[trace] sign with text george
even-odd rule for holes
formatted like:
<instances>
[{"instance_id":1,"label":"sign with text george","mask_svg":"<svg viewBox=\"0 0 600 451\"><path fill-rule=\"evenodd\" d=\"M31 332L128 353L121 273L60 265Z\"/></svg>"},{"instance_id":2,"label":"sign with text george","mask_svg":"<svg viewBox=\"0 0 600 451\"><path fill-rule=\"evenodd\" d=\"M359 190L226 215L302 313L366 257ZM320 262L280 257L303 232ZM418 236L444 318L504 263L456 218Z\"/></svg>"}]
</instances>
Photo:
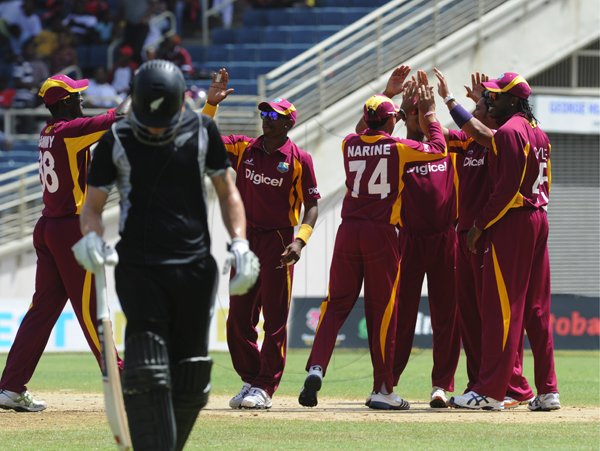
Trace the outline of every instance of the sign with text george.
<instances>
[{"instance_id":1,"label":"sign with text george","mask_svg":"<svg viewBox=\"0 0 600 451\"><path fill-rule=\"evenodd\" d=\"M578 134L600 134L600 97L568 96L555 96L537 95L532 97L533 111L541 126L545 132L573 133Z\"/></svg>"}]
</instances>

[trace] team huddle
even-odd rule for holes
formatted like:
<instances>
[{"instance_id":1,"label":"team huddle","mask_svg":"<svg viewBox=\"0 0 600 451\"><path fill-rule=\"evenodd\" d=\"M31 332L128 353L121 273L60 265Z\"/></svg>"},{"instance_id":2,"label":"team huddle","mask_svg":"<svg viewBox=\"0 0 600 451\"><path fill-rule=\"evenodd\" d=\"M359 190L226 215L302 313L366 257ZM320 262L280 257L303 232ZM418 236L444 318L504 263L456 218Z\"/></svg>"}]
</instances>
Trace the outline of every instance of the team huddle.
<instances>
[{"instance_id":1,"label":"team huddle","mask_svg":"<svg viewBox=\"0 0 600 451\"><path fill-rule=\"evenodd\" d=\"M228 404L233 409L269 409L284 372L294 267L310 238L318 216L319 194L312 157L287 136L299 117L294 105L282 97L258 104L264 134L256 138L243 135L221 136L213 119L221 102L231 93L225 68L213 75L202 115L192 110L185 101L185 79L174 64L154 59L142 65L133 79L130 101L98 117L83 118L80 93L88 83L61 75L48 78L39 92L53 117L42 131L40 169L45 206L33 236L38 260L35 297L13 343L0 384L0 407L28 412L45 410L47 404L33 398L26 388L60 312L69 298L95 356L100 360L93 275L103 270L113 252L104 242L102 212L113 185L121 195L115 286L127 320L124 362L118 359L132 444L135 448L182 449L210 390L211 359L208 355L208 335L217 284L217 266L211 254L204 179L207 175L216 190L224 224L230 236L230 304L226 335L233 365L243 386ZM393 71L383 93L368 98L354 132L341 142L346 187L330 270L328 295L324 300L298 403L315 407L338 334L364 287L365 313L374 380L366 404L370 409L407 410L411 405L394 391L410 358L423 280L427 277L433 335L432 408L506 409L526 404L531 411L560 409L550 326L550 286L547 207L551 183L550 144L527 103L531 90L524 77L507 71L494 81L475 73L466 94L477 104L472 114L455 100L442 73L435 69L438 92L458 128L445 129L437 119L434 89L423 70L408 79L411 69L402 65ZM525 331L534 356L536 396L521 372ZM464 393L450 398L462 343L466 355L468 379ZM393 136L397 121L405 121L406 137ZM257 326L262 312L265 338L259 347ZM402 93L400 106L391 100ZM92 158L89 145L98 142Z\"/></svg>"}]
</instances>

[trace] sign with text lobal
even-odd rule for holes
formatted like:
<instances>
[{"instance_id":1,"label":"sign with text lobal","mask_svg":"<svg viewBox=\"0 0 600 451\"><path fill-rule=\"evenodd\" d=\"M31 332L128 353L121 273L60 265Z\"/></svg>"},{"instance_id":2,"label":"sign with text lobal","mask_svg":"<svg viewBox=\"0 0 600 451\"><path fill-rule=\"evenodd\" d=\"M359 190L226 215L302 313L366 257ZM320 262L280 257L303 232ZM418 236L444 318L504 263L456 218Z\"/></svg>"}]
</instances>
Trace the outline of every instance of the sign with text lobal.
<instances>
[{"instance_id":1,"label":"sign with text lobal","mask_svg":"<svg viewBox=\"0 0 600 451\"><path fill-rule=\"evenodd\" d=\"M566 96L555 96L537 95L532 98L534 116L535 115L539 121L542 128L545 132L574 133L577 134L600 134L600 97Z\"/></svg>"},{"instance_id":2,"label":"sign with text lobal","mask_svg":"<svg viewBox=\"0 0 600 451\"><path fill-rule=\"evenodd\" d=\"M599 315L600 307L598 298L583 297L579 296L558 294L552 296L552 306L550 318L550 327L553 333L555 349L587 349L596 350L600 348L600 320ZM295 298L290 313L288 340L290 348L311 348L319 319L322 298ZM337 335L336 348L357 348L368 347L368 338L364 313L364 299L359 299ZM426 297L422 297L415 327L413 346L419 348L432 348L432 328L428 301ZM525 345L529 347L527 339Z\"/></svg>"}]
</instances>

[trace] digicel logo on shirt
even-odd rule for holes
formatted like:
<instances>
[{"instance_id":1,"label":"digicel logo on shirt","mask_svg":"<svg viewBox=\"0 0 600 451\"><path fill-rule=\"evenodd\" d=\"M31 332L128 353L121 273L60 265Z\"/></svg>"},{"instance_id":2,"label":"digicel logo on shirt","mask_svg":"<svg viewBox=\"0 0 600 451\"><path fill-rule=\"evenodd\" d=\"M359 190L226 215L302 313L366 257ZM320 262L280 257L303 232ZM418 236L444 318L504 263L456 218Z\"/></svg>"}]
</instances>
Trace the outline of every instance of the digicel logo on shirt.
<instances>
[{"instance_id":1,"label":"digicel logo on shirt","mask_svg":"<svg viewBox=\"0 0 600 451\"><path fill-rule=\"evenodd\" d=\"M276 179L271 177L266 176L260 172L260 174L255 172L249 168L245 168L245 177L254 183L252 184L259 185L263 184L271 186L278 187L282 186L283 182L283 178Z\"/></svg>"},{"instance_id":2,"label":"digicel logo on shirt","mask_svg":"<svg viewBox=\"0 0 600 451\"><path fill-rule=\"evenodd\" d=\"M485 163L484 158L486 157L482 157L479 159L471 157L466 157L464 160L463 166L466 167L476 167L483 166Z\"/></svg>"},{"instance_id":3,"label":"digicel logo on shirt","mask_svg":"<svg viewBox=\"0 0 600 451\"><path fill-rule=\"evenodd\" d=\"M416 173L423 176L427 175L432 172L445 172L447 169L447 160L442 163L428 163L410 168L406 170L406 174Z\"/></svg>"}]
</instances>

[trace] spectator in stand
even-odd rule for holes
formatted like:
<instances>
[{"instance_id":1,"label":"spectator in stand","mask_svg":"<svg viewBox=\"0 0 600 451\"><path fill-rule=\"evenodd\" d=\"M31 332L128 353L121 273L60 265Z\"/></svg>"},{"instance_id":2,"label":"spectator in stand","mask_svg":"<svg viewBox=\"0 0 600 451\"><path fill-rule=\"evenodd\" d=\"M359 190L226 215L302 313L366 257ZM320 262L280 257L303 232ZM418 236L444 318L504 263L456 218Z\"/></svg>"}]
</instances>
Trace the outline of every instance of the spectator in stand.
<instances>
[{"instance_id":1,"label":"spectator in stand","mask_svg":"<svg viewBox=\"0 0 600 451\"><path fill-rule=\"evenodd\" d=\"M12 104L13 108L31 108L37 106L39 97L37 95L38 90L41 85L49 76L49 69L46 63L37 57L35 41L33 37L24 43L20 56L13 67L13 81L16 91Z\"/></svg>"},{"instance_id":2,"label":"spectator in stand","mask_svg":"<svg viewBox=\"0 0 600 451\"><path fill-rule=\"evenodd\" d=\"M111 42L115 36L116 29L114 21L110 9L106 8L102 9L98 12L98 22L95 29L97 39L97 43L102 44L106 44Z\"/></svg>"},{"instance_id":3,"label":"spectator in stand","mask_svg":"<svg viewBox=\"0 0 600 451\"><path fill-rule=\"evenodd\" d=\"M72 34L67 28L63 28L58 31L57 38L58 48L51 58L50 67L51 73L57 74L60 73L71 76L79 71L77 54L74 45L74 39Z\"/></svg>"},{"instance_id":4,"label":"spectator in stand","mask_svg":"<svg viewBox=\"0 0 600 451\"><path fill-rule=\"evenodd\" d=\"M4 151L8 151L12 149L12 142L8 139L3 131L0 131L0 150Z\"/></svg>"},{"instance_id":5,"label":"spectator in stand","mask_svg":"<svg viewBox=\"0 0 600 451\"><path fill-rule=\"evenodd\" d=\"M178 66L186 77L187 79L194 74L194 71L192 59L189 53L181 44L181 39L178 35L174 35L162 41L157 52L157 58L167 60L172 62Z\"/></svg>"},{"instance_id":6,"label":"spectator in stand","mask_svg":"<svg viewBox=\"0 0 600 451\"><path fill-rule=\"evenodd\" d=\"M36 48L36 52L39 57L49 63L59 47L59 33L63 30L62 19L59 15L55 15L50 18L45 27L35 38Z\"/></svg>"},{"instance_id":7,"label":"spectator in stand","mask_svg":"<svg viewBox=\"0 0 600 451\"><path fill-rule=\"evenodd\" d=\"M108 75L107 70L102 66L98 66L95 71L93 79L89 80L89 86L87 90L87 94L84 99L84 105L93 108L109 108L116 107L124 98L118 94L116 90L108 81Z\"/></svg>"},{"instance_id":8,"label":"spectator in stand","mask_svg":"<svg viewBox=\"0 0 600 451\"><path fill-rule=\"evenodd\" d=\"M0 54L4 55L6 61L9 62L15 59L16 55L14 54L13 50L12 41L17 40L20 34L20 28L18 25L6 23L1 17L0 20Z\"/></svg>"},{"instance_id":9,"label":"spectator in stand","mask_svg":"<svg viewBox=\"0 0 600 451\"><path fill-rule=\"evenodd\" d=\"M228 29L231 28L233 21L234 8L233 3L229 3L228 5L223 7L220 11L221 15L221 20L224 28ZM213 0L212 4L213 8L217 8L226 1L224 0Z\"/></svg>"},{"instance_id":10,"label":"spectator in stand","mask_svg":"<svg viewBox=\"0 0 600 451\"><path fill-rule=\"evenodd\" d=\"M0 17L13 32L10 39L12 51L15 55L20 55L23 44L32 37L38 35L42 30L41 18L35 12L35 0L16 0L0 4ZM17 31L14 26L18 27L18 34Z\"/></svg>"},{"instance_id":11,"label":"spectator in stand","mask_svg":"<svg viewBox=\"0 0 600 451\"><path fill-rule=\"evenodd\" d=\"M69 28L73 35L76 44L90 44L96 41L96 27L99 19L93 14L86 11L86 3L82 1L76 1L74 5L73 11L64 18L62 22L64 26Z\"/></svg>"},{"instance_id":12,"label":"spectator in stand","mask_svg":"<svg viewBox=\"0 0 600 451\"><path fill-rule=\"evenodd\" d=\"M12 87L9 86L8 79L4 76L0 76L0 109L4 109L11 108L13 99L15 95L16 90Z\"/></svg>"},{"instance_id":13,"label":"spectator in stand","mask_svg":"<svg viewBox=\"0 0 600 451\"><path fill-rule=\"evenodd\" d=\"M161 20L157 17L167 10L166 3L161 1L153 1L149 12L148 23L148 32L143 44L141 56L143 60L148 60L156 58L157 49L164 40L168 39L167 34L170 28L171 23L166 17Z\"/></svg>"},{"instance_id":14,"label":"spectator in stand","mask_svg":"<svg viewBox=\"0 0 600 451\"><path fill-rule=\"evenodd\" d=\"M109 78L110 82L119 95L127 95L129 91L130 83L138 66L133 60L133 50L131 46L125 45L120 48L118 58L114 66L111 68Z\"/></svg>"},{"instance_id":15,"label":"spectator in stand","mask_svg":"<svg viewBox=\"0 0 600 451\"><path fill-rule=\"evenodd\" d=\"M123 41L130 45L133 51L132 57L134 62L138 64L142 63L142 49L149 31L149 20L156 0L119 0L119 17L125 18L125 24L123 37Z\"/></svg>"}]
</instances>

